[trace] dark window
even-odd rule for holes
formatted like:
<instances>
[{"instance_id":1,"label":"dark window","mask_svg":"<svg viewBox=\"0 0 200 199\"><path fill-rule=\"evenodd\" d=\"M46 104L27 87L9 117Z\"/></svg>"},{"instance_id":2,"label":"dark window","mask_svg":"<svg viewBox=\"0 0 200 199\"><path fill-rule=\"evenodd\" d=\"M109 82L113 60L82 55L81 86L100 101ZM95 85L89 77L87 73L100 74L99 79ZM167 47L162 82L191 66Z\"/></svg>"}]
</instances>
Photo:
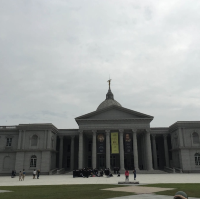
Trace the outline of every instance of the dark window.
<instances>
[{"instance_id":1,"label":"dark window","mask_svg":"<svg viewBox=\"0 0 200 199\"><path fill-rule=\"evenodd\" d=\"M11 146L12 144L12 138L7 138L7 141L6 146Z\"/></svg>"},{"instance_id":2,"label":"dark window","mask_svg":"<svg viewBox=\"0 0 200 199\"><path fill-rule=\"evenodd\" d=\"M30 167L36 167L37 163L37 157L34 155L31 156Z\"/></svg>"},{"instance_id":3,"label":"dark window","mask_svg":"<svg viewBox=\"0 0 200 199\"><path fill-rule=\"evenodd\" d=\"M195 155L195 165L200 165L200 153L195 153L194 157Z\"/></svg>"}]
</instances>

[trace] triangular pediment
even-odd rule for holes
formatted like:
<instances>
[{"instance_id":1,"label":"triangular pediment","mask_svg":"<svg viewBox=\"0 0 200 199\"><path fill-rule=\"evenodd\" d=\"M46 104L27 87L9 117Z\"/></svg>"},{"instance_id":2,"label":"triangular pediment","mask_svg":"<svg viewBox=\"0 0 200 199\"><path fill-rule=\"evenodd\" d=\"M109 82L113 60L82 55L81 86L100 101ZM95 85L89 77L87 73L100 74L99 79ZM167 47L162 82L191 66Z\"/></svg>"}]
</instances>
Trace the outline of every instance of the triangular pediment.
<instances>
[{"instance_id":1,"label":"triangular pediment","mask_svg":"<svg viewBox=\"0 0 200 199\"><path fill-rule=\"evenodd\" d=\"M118 106L114 105L111 106L100 110L99 110L86 114L76 118L76 120L109 120L130 119L153 119L153 116L148 115L138 112Z\"/></svg>"}]
</instances>

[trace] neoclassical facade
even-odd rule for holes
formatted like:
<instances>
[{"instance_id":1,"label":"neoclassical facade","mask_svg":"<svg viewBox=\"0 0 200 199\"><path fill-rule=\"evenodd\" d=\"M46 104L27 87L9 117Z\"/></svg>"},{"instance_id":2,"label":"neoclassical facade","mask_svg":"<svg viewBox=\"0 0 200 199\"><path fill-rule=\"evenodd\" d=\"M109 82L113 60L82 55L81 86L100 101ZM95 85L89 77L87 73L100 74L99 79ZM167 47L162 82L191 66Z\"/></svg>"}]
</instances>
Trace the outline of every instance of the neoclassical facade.
<instances>
[{"instance_id":1,"label":"neoclassical facade","mask_svg":"<svg viewBox=\"0 0 200 199\"><path fill-rule=\"evenodd\" d=\"M176 122L169 127L157 128L150 127L153 116L134 111L123 107L115 99L109 85L109 89L105 99L98 107L96 111L75 118L78 125L78 129L57 129L52 123L26 124L21 124L14 126L0 126L0 175L5 175L10 174L12 170L18 171L25 169L27 173L32 173L33 169L40 169L42 174L53 174L56 170L69 171L86 167L95 168L110 168L119 167L122 173L126 169L132 170L135 166L138 172L149 173L160 173L164 171L171 172L200 172L200 121L194 121Z\"/></svg>"}]
</instances>

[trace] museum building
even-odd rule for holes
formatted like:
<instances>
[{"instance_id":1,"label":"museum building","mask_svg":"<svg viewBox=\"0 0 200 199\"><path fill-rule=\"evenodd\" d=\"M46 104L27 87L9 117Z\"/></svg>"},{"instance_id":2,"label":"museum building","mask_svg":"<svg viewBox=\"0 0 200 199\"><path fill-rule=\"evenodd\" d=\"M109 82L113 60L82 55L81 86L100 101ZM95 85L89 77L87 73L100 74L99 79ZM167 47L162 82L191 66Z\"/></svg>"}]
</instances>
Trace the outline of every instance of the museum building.
<instances>
[{"instance_id":1,"label":"museum building","mask_svg":"<svg viewBox=\"0 0 200 199\"><path fill-rule=\"evenodd\" d=\"M86 167L102 169L107 168L113 169L118 166L123 174L125 169L131 170L134 168L141 173L157 173L165 171L170 172L200 172L200 121L182 121L176 122L168 127L154 128L149 126L154 117L122 107L120 103L115 100L110 88L110 81L109 83L109 89L106 95L106 99L99 105L96 111L75 118L78 125L78 129L57 129L52 123L26 124L21 124L14 126L0 126L0 175L5 175L10 174L12 170L16 170L17 174L20 170L25 169L26 173L32 173L33 169L40 169L42 174L54 174L57 170L65 172L69 172L75 169L81 169Z\"/></svg>"}]
</instances>

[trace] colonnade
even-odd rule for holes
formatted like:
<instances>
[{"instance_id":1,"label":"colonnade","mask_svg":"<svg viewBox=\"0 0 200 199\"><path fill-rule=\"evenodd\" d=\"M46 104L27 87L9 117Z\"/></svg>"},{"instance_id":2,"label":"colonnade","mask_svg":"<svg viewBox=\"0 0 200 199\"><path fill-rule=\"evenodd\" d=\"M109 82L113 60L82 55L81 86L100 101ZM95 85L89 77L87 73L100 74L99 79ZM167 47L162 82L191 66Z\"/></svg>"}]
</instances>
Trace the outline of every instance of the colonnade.
<instances>
[{"instance_id":1,"label":"colonnade","mask_svg":"<svg viewBox=\"0 0 200 199\"><path fill-rule=\"evenodd\" d=\"M158 169L156 145L155 136L157 135L152 134L152 149L151 151L151 147L150 130L148 129L147 128L144 134L145 143L146 147L144 147L145 151L146 166L148 171L153 169L152 162L152 151L153 149L153 155L154 169ZM124 171L125 170L124 165L124 141L123 143L124 135L124 129L119 129L119 144L120 166L120 171ZM137 133L137 129L132 129L133 143L133 151L134 165L137 170L139 169L138 162L138 154ZM83 143L83 130L79 130L79 139L78 164L78 168L81 169L83 168L83 156L84 152ZM92 167L95 168L97 167L97 151L96 142L97 130L92 130ZM105 130L106 140L106 167L110 169L110 154L111 156L110 149L110 130ZM75 136L71 136L71 149L70 151L71 155L70 168L72 170L74 167L74 140ZM167 135L163 135L164 140L164 144L165 156L166 166L169 167L168 145L167 144ZM60 141L59 162L59 167L62 168L63 152L63 136L59 136L60 137Z\"/></svg>"}]
</instances>

